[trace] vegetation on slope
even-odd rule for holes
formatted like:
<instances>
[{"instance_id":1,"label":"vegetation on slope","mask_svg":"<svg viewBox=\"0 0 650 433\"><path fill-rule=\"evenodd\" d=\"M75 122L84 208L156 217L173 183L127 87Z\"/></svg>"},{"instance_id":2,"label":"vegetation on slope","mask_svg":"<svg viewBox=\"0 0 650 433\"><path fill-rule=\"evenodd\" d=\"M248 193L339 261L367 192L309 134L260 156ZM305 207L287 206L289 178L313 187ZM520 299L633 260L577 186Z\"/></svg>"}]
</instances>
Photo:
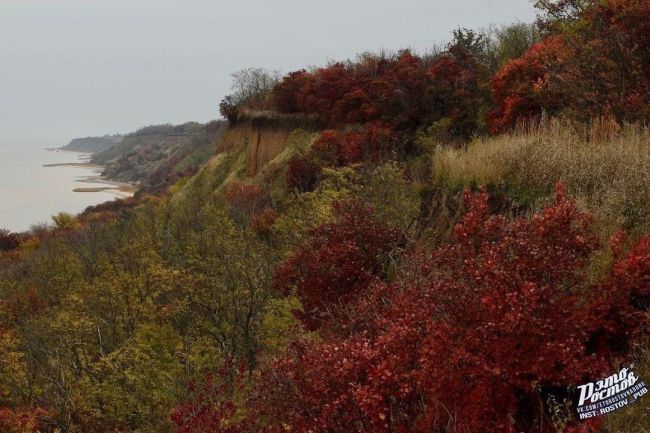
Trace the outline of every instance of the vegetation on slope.
<instances>
[{"instance_id":1,"label":"vegetation on slope","mask_svg":"<svg viewBox=\"0 0 650 433\"><path fill-rule=\"evenodd\" d=\"M147 196L100 206L78 217L60 216L54 228L41 228L21 236L0 232L0 427L7 432L188 433L308 432L559 433L637 433L647 431L648 398L607 417L579 423L570 405L574 385L610 375L621 365L637 362L639 374L648 372L647 338L650 291L650 238L648 234L648 130L624 121L644 120L645 99L635 96L648 77L647 2L629 0L605 1L537 2L544 12L538 30L543 45L534 45L538 32L521 26L503 30L495 43L474 32L458 31L446 51L424 58L405 51L392 56L365 55L358 61L294 73L279 81L255 73L239 75L238 95L221 106L236 126L224 144L192 177L177 180L166 195ZM625 66L632 72L618 88L598 87L607 105L604 118L585 125L579 117L602 113L585 112L593 87L576 87L570 98L555 83L586 72L587 62L576 62L568 75L556 44L607 44L616 36L616 48L627 48L633 34L635 48L619 56L612 47L589 51L605 62L604 85ZM284 148L261 167L249 170L251 119L263 119L269 109L281 110L270 121L286 124ZM621 97L639 105L633 113L621 109ZM143 130L142 137L169 133ZM544 111L564 118L547 120ZM488 130L505 135L487 137Z\"/></svg>"},{"instance_id":2,"label":"vegetation on slope","mask_svg":"<svg viewBox=\"0 0 650 433\"><path fill-rule=\"evenodd\" d=\"M169 125L161 125L145 127L132 134L126 135L121 142L93 155L92 162L105 165L103 175L120 181L137 183L142 191L149 193L163 192L180 178L192 175L215 152L215 144L226 125L225 122L214 121L204 125L192 122L177 126Z\"/></svg>"}]
</instances>

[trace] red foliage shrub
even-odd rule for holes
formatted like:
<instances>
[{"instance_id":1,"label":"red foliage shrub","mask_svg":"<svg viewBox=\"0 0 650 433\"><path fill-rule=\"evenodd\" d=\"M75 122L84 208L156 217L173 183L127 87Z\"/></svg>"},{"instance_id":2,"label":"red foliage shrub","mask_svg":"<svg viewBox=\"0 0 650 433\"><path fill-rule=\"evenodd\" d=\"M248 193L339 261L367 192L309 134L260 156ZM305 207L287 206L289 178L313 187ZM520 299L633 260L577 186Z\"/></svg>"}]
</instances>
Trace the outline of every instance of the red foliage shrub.
<instances>
[{"instance_id":1,"label":"red foliage shrub","mask_svg":"<svg viewBox=\"0 0 650 433\"><path fill-rule=\"evenodd\" d=\"M233 218L237 221L243 224L248 222L252 219L254 215L259 214L267 205L267 198L261 186L254 184L249 184L233 182L225 189L225 196L231 207Z\"/></svg>"},{"instance_id":2,"label":"red foliage shrub","mask_svg":"<svg viewBox=\"0 0 650 433\"><path fill-rule=\"evenodd\" d=\"M541 116L543 109L552 115L565 104L562 96L552 87L550 71L552 67L565 61L569 55L569 48L561 37L551 37L532 47L522 58L512 60L503 67L494 77L492 82L493 96L497 108L488 115L491 132L496 133L504 132L514 127L518 122L532 119Z\"/></svg>"},{"instance_id":3,"label":"red foliage shrub","mask_svg":"<svg viewBox=\"0 0 650 433\"><path fill-rule=\"evenodd\" d=\"M412 131L425 124L450 116L462 118L463 108L471 108L469 117L473 117L477 107L473 102L480 93L479 86L474 82L478 79L476 59L466 57L462 59L449 55L443 59L453 59L456 70L442 79L424 63L422 59L408 51L404 51L393 57L366 56L359 62L346 64L338 63L311 72L299 71L288 75L274 90L275 105L279 110L293 112L299 111L317 115L327 127L334 128L349 124L366 124L378 122L393 131ZM457 130L466 134L464 126ZM463 107L458 107L459 103L464 103ZM446 83L438 81L447 79ZM446 92L445 87L451 87Z\"/></svg>"},{"instance_id":4,"label":"red foliage shrub","mask_svg":"<svg viewBox=\"0 0 650 433\"><path fill-rule=\"evenodd\" d=\"M344 132L336 130L325 130L313 144L311 150L313 155L323 161L326 165L335 166L344 166L368 160L379 160L383 157L388 156L389 152L395 148L394 143L399 141L392 130L380 122L374 122L365 125L363 129L359 130Z\"/></svg>"},{"instance_id":5,"label":"red foliage shrub","mask_svg":"<svg viewBox=\"0 0 650 433\"><path fill-rule=\"evenodd\" d=\"M20 241L18 235L14 233L9 232L8 230L0 229L0 252L7 252L15 249L20 246Z\"/></svg>"},{"instance_id":6,"label":"red foliage shrub","mask_svg":"<svg viewBox=\"0 0 650 433\"><path fill-rule=\"evenodd\" d=\"M311 78L305 82L296 98L301 101L305 112L310 113L318 114L326 125L332 125L336 124L336 117L341 115L334 113L334 107L337 102L343 100L346 94L350 92L354 86L354 78L344 64L337 63L330 66L316 70Z\"/></svg>"},{"instance_id":7,"label":"red foliage shrub","mask_svg":"<svg viewBox=\"0 0 650 433\"><path fill-rule=\"evenodd\" d=\"M647 122L650 117L650 5L647 1L627 0L600 2L577 2L573 0L554 2L539 0L538 5L547 13L545 25L556 34L530 49L525 55L508 63L493 79L493 91L496 108L489 117L492 132L501 132L510 128L519 120L538 116L543 109L552 115L562 110L579 119L588 120L592 118L611 117L620 122Z\"/></svg>"},{"instance_id":8,"label":"red foliage shrub","mask_svg":"<svg viewBox=\"0 0 650 433\"><path fill-rule=\"evenodd\" d=\"M321 133L319 138L313 143L312 148L313 153L320 159L324 161L327 165L342 166L362 161L367 147L367 138L362 132L342 132L335 130L326 130Z\"/></svg>"},{"instance_id":9,"label":"red foliage shrub","mask_svg":"<svg viewBox=\"0 0 650 433\"><path fill-rule=\"evenodd\" d=\"M278 267L276 275L276 287L286 293L295 292L302 302L303 311L297 315L309 329L318 329L323 323L335 320L343 320L347 312L345 308L375 279L381 275L385 259L385 255L391 251L399 237L399 231L376 221L371 208L359 199L339 203L335 205L336 220L313 229L306 244L300 247Z\"/></svg>"},{"instance_id":10,"label":"red foliage shrub","mask_svg":"<svg viewBox=\"0 0 650 433\"><path fill-rule=\"evenodd\" d=\"M0 430L4 433L44 433L52 430L45 427L43 422L52 415L47 411L41 408L20 408L16 409L0 408Z\"/></svg>"},{"instance_id":11,"label":"red foliage shrub","mask_svg":"<svg viewBox=\"0 0 650 433\"><path fill-rule=\"evenodd\" d=\"M594 337L606 337L601 328L627 340L640 330L637 318L647 316L650 241L646 238L613 266L612 275L597 286L584 287L587 261L598 244L589 230L589 216L580 213L559 187L556 204L529 219L511 219L488 215L487 194L467 195L468 212L455 229L455 241L432 252L422 251L408 254L405 280L399 285L363 284L365 292L377 290L381 295L340 299L338 292L331 296L332 280L349 292L360 293L341 276L351 275L352 285L358 281L359 272L346 272L343 265L321 250L332 234L319 241L316 235L305 250L297 253L283 265L289 281L294 282L305 305L332 306L346 303L356 315L359 307L374 299L373 324L341 341L340 337L319 342L298 342L287 355L264 371L250 401L251 419L263 420L265 431L279 432L288 427L297 431L346 432L354 425L359 431L386 432L556 432L542 408L545 394L609 373L612 356L623 356L616 346L608 346L608 338L597 338L602 345L594 351ZM581 430L569 425L567 432ZM367 281L367 273L362 273L361 281Z\"/></svg>"},{"instance_id":12,"label":"red foliage shrub","mask_svg":"<svg viewBox=\"0 0 650 433\"><path fill-rule=\"evenodd\" d=\"M273 208L267 207L261 213L257 214L252 217L251 227L254 232L261 236L265 236L271 233L274 224L279 215Z\"/></svg>"},{"instance_id":13,"label":"red foliage shrub","mask_svg":"<svg viewBox=\"0 0 650 433\"><path fill-rule=\"evenodd\" d=\"M170 417L175 426L173 433L237 433L241 431L234 421L237 407L230 398L233 386L228 386L232 381L232 366L227 364L224 368L220 369L216 377L207 377L203 384L190 383L190 398L173 410Z\"/></svg>"},{"instance_id":14,"label":"red foliage shrub","mask_svg":"<svg viewBox=\"0 0 650 433\"><path fill-rule=\"evenodd\" d=\"M307 84L310 79L310 75L304 69L299 71L291 72L286 76L274 87L272 96L274 104L279 111L291 113L305 111L305 105L302 96L302 89Z\"/></svg>"},{"instance_id":15,"label":"red foliage shrub","mask_svg":"<svg viewBox=\"0 0 650 433\"><path fill-rule=\"evenodd\" d=\"M288 166L286 174L286 182L288 187L293 190L300 192L308 192L313 191L320 180L321 174L321 168L309 158L300 156L293 156L288 162Z\"/></svg>"}]
</instances>

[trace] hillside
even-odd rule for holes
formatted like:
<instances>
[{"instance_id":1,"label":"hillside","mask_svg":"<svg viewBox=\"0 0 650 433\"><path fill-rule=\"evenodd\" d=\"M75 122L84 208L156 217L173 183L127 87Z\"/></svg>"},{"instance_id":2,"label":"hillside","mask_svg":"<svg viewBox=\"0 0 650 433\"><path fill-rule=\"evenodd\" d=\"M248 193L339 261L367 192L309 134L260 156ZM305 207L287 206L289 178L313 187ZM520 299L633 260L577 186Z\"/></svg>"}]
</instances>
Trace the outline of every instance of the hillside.
<instances>
[{"instance_id":1,"label":"hillside","mask_svg":"<svg viewBox=\"0 0 650 433\"><path fill-rule=\"evenodd\" d=\"M126 135L122 141L93 155L90 162L106 166L103 175L110 179L139 184L141 191L152 192L163 191L181 177L193 174L214 152L216 142L225 127L225 123L216 121L206 125L191 123L177 126L165 125L146 127L132 134Z\"/></svg>"},{"instance_id":2,"label":"hillside","mask_svg":"<svg viewBox=\"0 0 650 433\"><path fill-rule=\"evenodd\" d=\"M121 142L123 137L120 135L113 135L115 136L94 137L78 138L71 140L69 144L61 148L63 150L70 151L94 153L103 151L116 144Z\"/></svg>"},{"instance_id":3,"label":"hillside","mask_svg":"<svg viewBox=\"0 0 650 433\"><path fill-rule=\"evenodd\" d=\"M14 315L30 325L29 334L9 334L3 360L23 354L16 337L30 350L45 349L26 358L53 363L7 367L0 380L19 393L25 380L13 369L31 368L41 400L55 402L75 418L72 431L86 432L99 422L107 431L218 432L208 427L230 415L221 408L241 404L249 415L238 420L242 432L258 431L258 423L328 423L332 415L321 407L324 398L351 420L356 416L339 399L351 380L380 394L394 391L373 388L386 382L365 379L367 372L389 371L396 387L411 383L410 375L435 375L437 381L407 391L403 398L433 394L466 404L465 395L477 384L507 381L516 391L556 398L546 376L568 386L595 372L574 374L575 362L582 363L593 333L603 332L594 323L608 323L609 329L602 350L620 360L636 359L640 375L650 374L647 352L631 337L640 331L638 296L648 296L643 281L650 265L648 196L642 188L650 182L649 131L633 129L618 131L604 126L588 140L569 125L554 121L533 131L516 131L499 137L473 140L465 149L435 147L420 157L336 166L315 166L308 160L325 132L271 118L264 122L242 119L224 131L213 155L194 176L179 180L167 197L131 200L99 206L72 220L59 220L53 232L7 242L0 281L14 281L2 289ZM622 427L632 418L637 425L649 422L643 401L609 417L603 432L638 433ZM508 367L516 376L489 371L468 383L444 362L447 356L460 357L468 371L483 372L483 358ZM505 311L485 303L485 299L502 299L520 291L522 284L535 284L534 309L523 316L510 317L511 309L529 308L529 298L507 300ZM603 243L622 226L629 230L629 241L614 243L614 256ZM63 425L68 416L52 412L16 413ZM69 391L59 395L55 370L70 376ZM548 387L540 391L515 377L534 375ZM81 361L84 371L75 375L79 344L94 356ZM507 406L481 416L480 425L501 419ZM452 316L436 319L429 315L440 302ZM307 408L319 418L305 419L290 408ZM574 367L556 372L558 360L557 353ZM483 183L490 195L462 190ZM533 419L546 414L531 409L521 415ZM442 275L425 270L430 262L442 268ZM477 398L473 403L493 407L491 398ZM475 297L464 293L466 283L480 293ZM586 293L577 300L566 285ZM50 273L66 279L51 286ZM41 287L49 292L31 292L22 286ZM415 358L432 359L437 361L419 366ZM526 262L513 261L511 253L527 257ZM237 387L226 391L232 373ZM331 299L333 286L345 291ZM569 195L553 183L562 180ZM621 340L637 349L620 349ZM553 152L532 152L543 145ZM302 393L285 390L288 382ZM457 388L457 397L442 393ZM398 406L403 415L414 409ZM604 357L602 371L611 371ZM106 415L92 415L101 406Z\"/></svg>"},{"instance_id":4,"label":"hillside","mask_svg":"<svg viewBox=\"0 0 650 433\"><path fill-rule=\"evenodd\" d=\"M650 430L650 401L644 390L650 377L650 147L650 102L642 91L650 84L650 3L630 0L539 2L540 22L534 25L515 24L494 35L459 29L443 52L421 55L408 51L360 55L357 59L290 73L282 78L255 68L235 75L234 93L220 104L226 123L151 126L125 137L123 142L93 156L113 176L147 185L137 197L89 208L82 215L57 215L53 225L20 235L0 232L0 431L27 433L644 433ZM633 388L636 396L603 409L590 406ZM601 387L585 399L588 418L577 414L581 391ZM600 73L592 76L593 64L601 65Z\"/></svg>"}]
</instances>

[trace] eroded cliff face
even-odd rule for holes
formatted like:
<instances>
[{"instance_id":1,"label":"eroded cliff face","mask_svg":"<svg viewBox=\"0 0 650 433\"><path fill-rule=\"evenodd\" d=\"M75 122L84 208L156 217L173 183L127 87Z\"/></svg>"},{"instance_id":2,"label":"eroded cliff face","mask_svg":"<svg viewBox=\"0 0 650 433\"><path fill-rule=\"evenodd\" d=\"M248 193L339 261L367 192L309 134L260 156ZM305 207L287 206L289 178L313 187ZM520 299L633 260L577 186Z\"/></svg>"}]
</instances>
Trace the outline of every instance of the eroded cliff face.
<instances>
[{"instance_id":1,"label":"eroded cliff face","mask_svg":"<svg viewBox=\"0 0 650 433\"><path fill-rule=\"evenodd\" d=\"M264 165L271 161L285 149L290 135L295 130L306 125L283 120L265 119L252 119L238 122L229 126L220 138L217 144L217 153L222 152L239 151L246 148L246 176L251 177L256 176Z\"/></svg>"}]
</instances>

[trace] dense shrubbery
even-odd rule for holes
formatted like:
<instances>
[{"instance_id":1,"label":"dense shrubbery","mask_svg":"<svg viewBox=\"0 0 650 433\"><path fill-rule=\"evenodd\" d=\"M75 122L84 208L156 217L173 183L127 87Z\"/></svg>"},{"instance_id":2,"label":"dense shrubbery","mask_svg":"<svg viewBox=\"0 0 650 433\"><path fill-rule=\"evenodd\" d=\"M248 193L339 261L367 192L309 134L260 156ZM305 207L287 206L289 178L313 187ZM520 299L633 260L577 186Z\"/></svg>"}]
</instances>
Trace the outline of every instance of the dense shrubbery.
<instances>
[{"instance_id":1,"label":"dense shrubbery","mask_svg":"<svg viewBox=\"0 0 650 433\"><path fill-rule=\"evenodd\" d=\"M421 57L407 51L392 55L366 55L355 62L337 63L308 72L304 70L291 73L276 85L272 92L275 108L281 111L316 114L327 128L380 121L395 132L403 133L426 128L445 139L464 139L487 132L486 122L492 132L502 132L522 121L538 118L542 113L562 114L581 121L600 116L612 116L619 122L645 122L650 118L648 95L650 87L649 33L650 7L645 1L627 0L614 2L538 1L542 14L540 21L546 38L538 43L539 32L518 24L486 35L459 29L444 53L430 57Z\"/></svg>"},{"instance_id":2,"label":"dense shrubbery","mask_svg":"<svg viewBox=\"0 0 650 433\"><path fill-rule=\"evenodd\" d=\"M295 156L287 162L288 164L286 176L286 182L289 188L301 192L308 192L313 191L321 176L321 168L310 159L300 156Z\"/></svg>"},{"instance_id":3,"label":"dense shrubbery","mask_svg":"<svg viewBox=\"0 0 650 433\"><path fill-rule=\"evenodd\" d=\"M39 433L51 430L43 427L43 420L50 416L47 411L39 408L34 409L24 408L13 410L2 408L0 411L0 429L5 433Z\"/></svg>"},{"instance_id":4,"label":"dense shrubbery","mask_svg":"<svg viewBox=\"0 0 650 433\"><path fill-rule=\"evenodd\" d=\"M373 247L378 231L365 228L372 215L348 209L334 225L326 225L314 231L307 245L299 248L279 269L280 286L295 280L303 309L300 315L308 327L320 322L322 340L296 340L285 355L263 368L245 405L243 418L237 416L233 401L219 403L211 413L229 431L279 431L346 432L354 425L358 431L463 432L483 430L498 432L531 431L552 433L572 426L568 412L562 424L552 421L545 405L549 398L563 399L569 385L608 373L616 359L622 359L647 325L648 276L650 272L650 253L648 237L623 255L618 241L613 245L617 258L610 275L591 287L585 285L588 260L598 244L589 227L589 215L580 213L559 186L555 205L530 218L513 220L488 214L487 194L466 194L467 214L456 227L453 242L434 250L418 247L401 258L403 274L394 284L375 279L365 272L375 269L383 250ZM339 252L345 241L335 242L339 229L344 239L355 239L349 250L368 255L373 265ZM203 408L204 396L193 402ZM597 428L599 422L581 425Z\"/></svg>"},{"instance_id":5,"label":"dense shrubbery","mask_svg":"<svg viewBox=\"0 0 650 433\"><path fill-rule=\"evenodd\" d=\"M599 2L552 1L539 1L538 6L546 13L542 18L543 27L551 34L540 44L535 46L523 56L510 62L494 78L495 102L498 108L491 114L492 130L500 131L513 126L518 120L538 116L544 110L551 114L563 112L570 117L586 120L601 116L610 116L620 122L647 122L650 118L648 92L650 87L650 6L647 1L624 0Z\"/></svg>"},{"instance_id":6,"label":"dense shrubbery","mask_svg":"<svg viewBox=\"0 0 650 433\"><path fill-rule=\"evenodd\" d=\"M145 196L97 206L78 216L58 214L54 227L39 227L19 236L0 230L0 430L12 433L128 433L334 433L363 432L408 433L638 433L638 424L613 430L600 420L578 423L563 402L572 395L571 386L605 376L637 355L641 371L648 371L647 339L650 290L650 207L648 196L648 131L618 123L648 119L648 4L641 1L541 1L540 29L520 24L493 32L495 37L460 29L443 52L423 57L405 50L394 55L363 55L356 61L288 74L283 80L256 68L237 73L233 96L222 103L222 114L234 121L252 114L325 128L292 134L285 149L253 177L246 177L247 149L227 149L196 170L210 155L182 152L167 157L150 178L164 186L196 172L189 181L176 183L170 196ZM138 141L149 134L198 137L188 148L215 138L223 124L163 126L138 131ZM543 113L579 119L604 114L589 128L570 122L545 121ZM499 137L475 139L467 146L448 146L487 132L507 132L519 123L528 127ZM133 156L142 165L157 159L156 143ZM590 61L603 66L600 74L589 74ZM592 101L604 101L602 111L594 111Z\"/></svg>"},{"instance_id":7,"label":"dense shrubbery","mask_svg":"<svg viewBox=\"0 0 650 433\"><path fill-rule=\"evenodd\" d=\"M372 209L358 199L353 201L335 203L334 209L336 220L332 223L323 225L312 230L307 244L302 246L277 269L276 278L276 287L287 294L296 293L302 303L302 311L298 315L307 329L319 329L324 321L331 327L345 330L345 318L352 313L346 309L350 303L354 303L375 279L379 278L387 272L388 256L399 240L399 231L376 221Z\"/></svg>"},{"instance_id":8,"label":"dense shrubbery","mask_svg":"<svg viewBox=\"0 0 650 433\"><path fill-rule=\"evenodd\" d=\"M481 40L474 32L458 31L445 54L433 59L421 58L406 50L393 56L379 55L367 55L355 63L338 63L309 72L301 71L291 73L275 87L273 94L276 107L283 112L300 112L318 115L325 126L332 128L348 124L367 124L379 122L387 129L397 132L411 132L423 125L428 125L446 118L451 118L453 127L447 132L454 137L467 138L477 130L478 115L476 110L486 103L486 93L480 83L484 71L477 57L477 44Z\"/></svg>"}]
</instances>

